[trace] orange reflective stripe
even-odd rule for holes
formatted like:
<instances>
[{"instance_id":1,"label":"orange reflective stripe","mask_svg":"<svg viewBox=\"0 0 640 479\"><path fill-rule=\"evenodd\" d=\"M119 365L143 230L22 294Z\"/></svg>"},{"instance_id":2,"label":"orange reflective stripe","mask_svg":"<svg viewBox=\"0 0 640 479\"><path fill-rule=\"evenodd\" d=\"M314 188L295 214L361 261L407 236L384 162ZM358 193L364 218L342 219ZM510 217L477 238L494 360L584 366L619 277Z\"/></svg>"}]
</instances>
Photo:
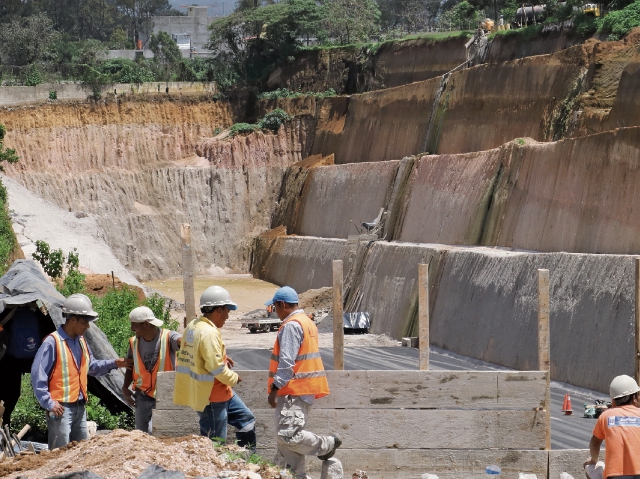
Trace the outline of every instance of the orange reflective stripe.
<instances>
[{"instance_id":1,"label":"orange reflective stripe","mask_svg":"<svg viewBox=\"0 0 640 479\"><path fill-rule=\"evenodd\" d=\"M134 361L134 365L132 373L134 389L138 390L150 397L155 398L156 392L156 380L158 372L173 371L174 366L171 360L171 356L170 331L162 328L160 332L158 357L152 371L147 370L140 355L139 348L139 342L137 337L130 338L130 344Z\"/></svg>"},{"instance_id":2,"label":"orange reflective stripe","mask_svg":"<svg viewBox=\"0 0 640 479\"><path fill-rule=\"evenodd\" d=\"M284 322L281 327L290 321L296 321L301 325L304 334L302 343L294 364L294 376L285 386L278 391L278 395L313 395L318 398L328 395L330 391L319 351L317 327L306 314L302 313L293 316ZM278 338L276 337L270 363L268 385L269 393L278 367L280 348Z\"/></svg>"},{"instance_id":3,"label":"orange reflective stripe","mask_svg":"<svg viewBox=\"0 0 640 479\"><path fill-rule=\"evenodd\" d=\"M89 350L85 340L81 335L79 342L82 351L81 360L81 365L77 365L73 353L64 339L56 332L51 334L54 339L56 344L56 359L49 378L49 392L53 400L66 403L78 401L81 392L85 400L87 399L87 379L90 360Z\"/></svg>"}]
</instances>

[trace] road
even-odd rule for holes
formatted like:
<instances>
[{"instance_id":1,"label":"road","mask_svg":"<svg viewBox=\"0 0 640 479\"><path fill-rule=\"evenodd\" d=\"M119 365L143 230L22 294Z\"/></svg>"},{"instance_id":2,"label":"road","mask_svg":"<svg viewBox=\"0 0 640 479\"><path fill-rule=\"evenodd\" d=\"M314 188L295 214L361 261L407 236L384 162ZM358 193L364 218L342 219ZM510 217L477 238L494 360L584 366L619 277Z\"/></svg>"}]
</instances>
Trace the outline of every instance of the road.
<instances>
[{"instance_id":1,"label":"road","mask_svg":"<svg viewBox=\"0 0 640 479\"><path fill-rule=\"evenodd\" d=\"M592 403L594 399L609 399L601 393L578 388L564 383L552 381L551 386L552 420L551 426L552 436L552 449L587 449L595 420L582 417L585 403ZM418 349L402 347L386 347L366 348L345 348L345 370L418 370ZM510 370L503 367L465 357L437 348L432 347L430 351L430 368L436 370ZM267 370L271 352L267 349L229 349L227 354L235 360L235 370ZM321 355L326 369L333 369L333 350L329 348L321 348ZM570 394L574 413L570 417L561 412L565 392Z\"/></svg>"}]
</instances>

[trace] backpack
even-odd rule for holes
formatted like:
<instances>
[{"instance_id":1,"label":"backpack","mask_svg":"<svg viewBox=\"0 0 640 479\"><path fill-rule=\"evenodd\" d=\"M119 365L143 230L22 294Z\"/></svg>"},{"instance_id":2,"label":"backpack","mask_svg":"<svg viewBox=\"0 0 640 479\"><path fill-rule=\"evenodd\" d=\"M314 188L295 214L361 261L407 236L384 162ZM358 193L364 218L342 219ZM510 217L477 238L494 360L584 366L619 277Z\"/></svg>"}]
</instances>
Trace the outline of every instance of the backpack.
<instances>
[{"instance_id":1,"label":"backpack","mask_svg":"<svg viewBox=\"0 0 640 479\"><path fill-rule=\"evenodd\" d=\"M42 342L42 335L38 317L36 313L27 307L22 307L17 309L10 322L8 330L8 345L7 354L19 358L34 358Z\"/></svg>"}]
</instances>

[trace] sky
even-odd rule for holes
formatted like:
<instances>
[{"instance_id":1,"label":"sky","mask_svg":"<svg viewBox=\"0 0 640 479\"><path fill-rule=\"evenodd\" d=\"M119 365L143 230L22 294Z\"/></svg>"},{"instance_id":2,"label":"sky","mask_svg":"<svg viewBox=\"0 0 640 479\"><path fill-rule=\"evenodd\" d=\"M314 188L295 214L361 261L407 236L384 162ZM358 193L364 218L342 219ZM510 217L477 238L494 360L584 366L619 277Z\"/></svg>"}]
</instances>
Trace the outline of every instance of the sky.
<instances>
[{"instance_id":1,"label":"sky","mask_svg":"<svg viewBox=\"0 0 640 479\"><path fill-rule=\"evenodd\" d=\"M224 15L228 15L233 9L235 5L235 0L198 0L196 3L188 0L169 0L169 2L173 8L175 8L184 13L186 13L186 8L183 6L190 5L209 6L209 16L223 16L223 8L224 10Z\"/></svg>"}]
</instances>

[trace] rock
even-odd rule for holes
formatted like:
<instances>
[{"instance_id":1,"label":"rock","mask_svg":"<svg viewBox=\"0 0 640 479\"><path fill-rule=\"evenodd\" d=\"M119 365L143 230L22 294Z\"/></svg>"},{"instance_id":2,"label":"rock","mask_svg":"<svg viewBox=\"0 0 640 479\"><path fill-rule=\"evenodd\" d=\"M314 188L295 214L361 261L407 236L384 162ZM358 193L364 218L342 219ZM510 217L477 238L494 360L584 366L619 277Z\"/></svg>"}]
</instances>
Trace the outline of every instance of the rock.
<instances>
[{"instance_id":1,"label":"rock","mask_svg":"<svg viewBox=\"0 0 640 479\"><path fill-rule=\"evenodd\" d=\"M439 479L437 475L425 473L421 475L421 479Z\"/></svg>"},{"instance_id":2,"label":"rock","mask_svg":"<svg viewBox=\"0 0 640 479\"><path fill-rule=\"evenodd\" d=\"M321 479L344 479L343 468L341 463L337 458L332 458L322 462L324 463L322 465Z\"/></svg>"},{"instance_id":3,"label":"rock","mask_svg":"<svg viewBox=\"0 0 640 479\"><path fill-rule=\"evenodd\" d=\"M560 476L560 479L575 479L571 475L565 472L562 472Z\"/></svg>"},{"instance_id":4,"label":"rock","mask_svg":"<svg viewBox=\"0 0 640 479\"><path fill-rule=\"evenodd\" d=\"M240 479L262 479L261 475L255 472L251 471L241 471L238 477Z\"/></svg>"},{"instance_id":5,"label":"rock","mask_svg":"<svg viewBox=\"0 0 640 479\"><path fill-rule=\"evenodd\" d=\"M368 479L368 475L366 471L360 470L357 469L353 474L352 477L352 479Z\"/></svg>"},{"instance_id":6,"label":"rock","mask_svg":"<svg viewBox=\"0 0 640 479\"><path fill-rule=\"evenodd\" d=\"M93 421L88 421L86 422L87 434L88 438L91 438L95 436L97 432L97 423Z\"/></svg>"},{"instance_id":7,"label":"rock","mask_svg":"<svg viewBox=\"0 0 640 479\"><path fill-rule=\"evenodd\" d=\"M537 479L537 477L535 474L531 474L519 473L518 479Z\"/></svg>"}]
</instances>

